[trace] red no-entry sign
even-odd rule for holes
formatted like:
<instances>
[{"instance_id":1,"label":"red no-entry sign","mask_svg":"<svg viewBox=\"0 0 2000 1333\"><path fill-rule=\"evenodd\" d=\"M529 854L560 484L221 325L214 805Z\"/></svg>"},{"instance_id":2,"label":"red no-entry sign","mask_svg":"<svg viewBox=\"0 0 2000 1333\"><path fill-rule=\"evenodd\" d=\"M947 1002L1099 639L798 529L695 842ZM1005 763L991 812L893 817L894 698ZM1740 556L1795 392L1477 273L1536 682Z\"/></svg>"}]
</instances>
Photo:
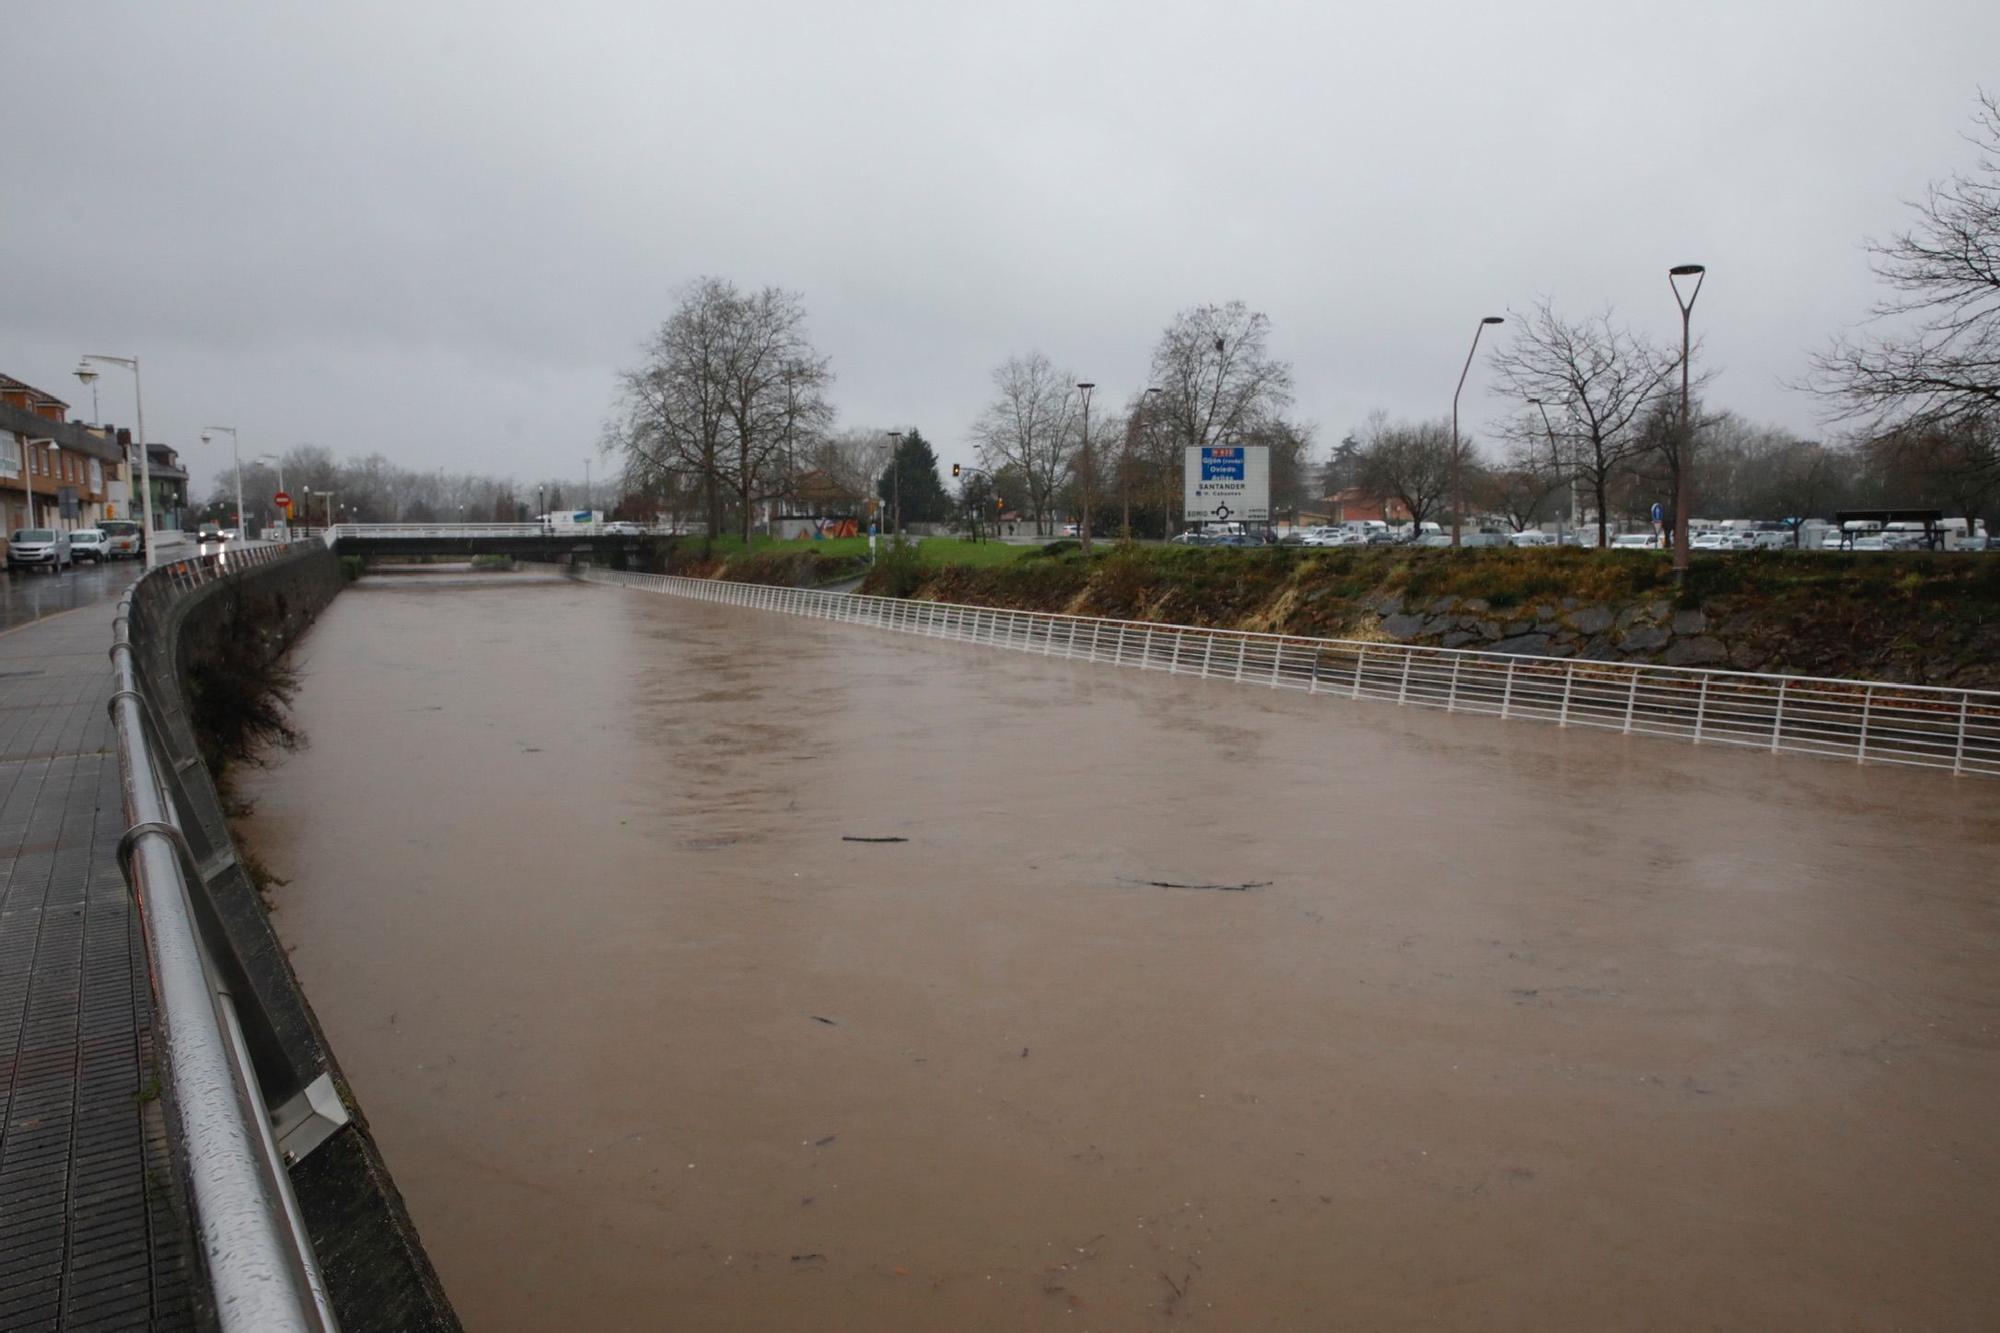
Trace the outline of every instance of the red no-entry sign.
<instances>
[{"instance_id":1,"label":"red no-entry sign","mask_svg":"<svg viewBox=\"0 0 2000 1333\"><path fill-rule=\"evenodd\" d=\"M281 508L289 508L292 503L292 498L287 492L280 490L274 496L274 504Z\"/></svg>"}]
</instances>

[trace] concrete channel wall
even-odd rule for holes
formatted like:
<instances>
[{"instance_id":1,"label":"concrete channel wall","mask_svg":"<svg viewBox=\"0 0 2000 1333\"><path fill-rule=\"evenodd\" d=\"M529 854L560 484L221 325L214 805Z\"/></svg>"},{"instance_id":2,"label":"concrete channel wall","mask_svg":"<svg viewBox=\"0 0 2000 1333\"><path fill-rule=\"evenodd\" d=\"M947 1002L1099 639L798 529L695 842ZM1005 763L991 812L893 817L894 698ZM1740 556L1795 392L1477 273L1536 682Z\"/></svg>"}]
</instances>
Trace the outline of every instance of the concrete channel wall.
<instances>
[{"instance_id":1,"label":"concrete channel wall","mask_svg":"<svg viewBox=\"0 0 2000 1333\"><path fill-rule=\"evenodd\" d=\"M162 764L174 774L171 797L202 879L189 887L205 946L242 1019L243 1035L335 1314L345 1328L457 1329L459 1324L343 1075L267 917L267 912L233 845L222 801L202 759L189 707L205 684L212 688L224 662L275 662L344 586L339 560L326 546L309 542L277 558L190 586L164 569L136 585L128 631L156 724Z\"/></svg>"}]
</instances>

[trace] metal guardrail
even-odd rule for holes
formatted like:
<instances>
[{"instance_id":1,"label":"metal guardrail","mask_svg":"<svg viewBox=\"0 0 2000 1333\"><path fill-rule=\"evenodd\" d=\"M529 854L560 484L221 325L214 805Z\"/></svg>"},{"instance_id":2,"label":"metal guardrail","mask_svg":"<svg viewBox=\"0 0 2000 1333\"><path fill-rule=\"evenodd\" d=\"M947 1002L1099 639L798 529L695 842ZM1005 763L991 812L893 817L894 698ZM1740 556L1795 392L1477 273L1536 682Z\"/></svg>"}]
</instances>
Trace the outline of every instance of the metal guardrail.
<instances>
[{"instance_id":1,"label":"metal guardrail","mask_svg":"<svg viewBox=\"0 0 2000 1333\"><path fill-rule=\"evenodd\" d=\"M1035 612L589 568L575 571L584 580L1018 651L1332 695L1680 739L2000 777L2000 692L1510 654L1366 641L1339 640Z\"/></svg>"},{"instance_id":2,"label":"metal guardrail","mask_svg":"<svg viewBox=\"0 0 2000 1333\"><path fill-rule=\"evenodd\" d=\"M162 765L168 749L129 634L134 600L142 588L161 580L176 595L286 554L288 548L274 543L246 545L163 564L137 581L120 602L111 652L116 685L109 704L119 747L128 828L119 845L120 862L141 912L144 937L159 1002L155 1013L174 1123L179 1131L174 1147L183 1165L218 1322L224 1330L335 1330L338 1326L251 1062L236 1004L204 947L191 894L202 878Z\"/></svg>"}]
</instances>

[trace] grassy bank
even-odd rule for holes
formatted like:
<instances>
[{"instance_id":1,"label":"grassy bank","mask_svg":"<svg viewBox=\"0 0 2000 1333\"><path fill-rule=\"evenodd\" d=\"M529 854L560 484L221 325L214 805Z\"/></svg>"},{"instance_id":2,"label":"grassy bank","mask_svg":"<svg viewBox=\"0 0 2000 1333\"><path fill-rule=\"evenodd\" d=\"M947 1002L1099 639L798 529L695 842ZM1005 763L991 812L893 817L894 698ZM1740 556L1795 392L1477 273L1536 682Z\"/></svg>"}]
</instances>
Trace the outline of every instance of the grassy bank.
<instances>
[{"instance_id":1,"label":"grassy bank","mask_svg":"<svg viewBox=\"0 0 2000 1333\"><path fill-rule=\"evenodd\" d=\"M820 586L850 582L871 572L867 537L840 538L811 541L757 537L747 547L741 537L718 537L706 545L698 538L675 538L662 541L649 552L649 570L690 576L801 586ZM931 538L909 545L916 564L926 568L953 566L999 569L1040 554L1041 548L988 541L974 542L953 538ZM878 538L877 553L885 557L893 549L890 539Z\"/></svg>"},{"instance_id":2,"label":"grassy bank","mask_svg":"<svg viewBox=\"0 0 2000 1333\"><path fill-rule=\"evenodd\" d=\"M1340 638L1469 647L2000 689L2000 557L1961 554L1756 552L1697 555L1684 583L1659 553L1568 549L1204 548L1102 544L1087 562L1071 540L1030 547L932 538L898 557L885 541L877 563L868 564L866 538L811 542L718 540L705 556L697 540L666 543L655 561L668 573L791 586L848 587L872 594L1065 613Z\"/></svg>"},{"instance_id":3,"label":"grassy bank","mask_svg":"<svg viewBox=\"0 0 2000 1333\"><path fill-rule=\"evenodd\" d=\"M1121 548L1085 560L1073 553L1025 558L1005 567L936 566L898 589L872 574L862 590L973 604L1331 637L1479 646L1546 629L1560 640L1549 652L1569 651L1566 631L1576 624L1595 625L1574 648L1589 655L1792 672L2000 688L2000 559L1975 555L1736 553L1696 558L1684 584L1676 584L1668 561L1653 552L1563 550ZM1650 630L1669 625L1689 643L1678 648Z\"/></svg>"}]
</instances>

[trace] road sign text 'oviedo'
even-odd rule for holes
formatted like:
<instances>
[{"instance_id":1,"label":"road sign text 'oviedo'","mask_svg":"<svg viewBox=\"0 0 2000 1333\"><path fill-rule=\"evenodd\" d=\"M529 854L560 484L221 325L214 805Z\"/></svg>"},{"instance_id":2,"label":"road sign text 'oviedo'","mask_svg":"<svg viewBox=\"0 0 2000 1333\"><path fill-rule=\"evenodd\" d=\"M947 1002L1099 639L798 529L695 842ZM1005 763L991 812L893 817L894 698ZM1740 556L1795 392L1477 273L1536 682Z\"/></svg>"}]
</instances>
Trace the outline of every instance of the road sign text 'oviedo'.
<instances>
[{"instance_id":1,"label":"road sign text 'oviedo'","mask_svg":"<svg viewBox=\"0 0 2000 1333\"><path fill-rule=\"evenodd\" d=\"M1186 449L1184 479L1184 520L1189 522L1210 523L1240 522L1258 524L1269 522L1269 471L1267 446L1230 445L1226 446L1191 446Z\"/></svg>"}]
</instances>

